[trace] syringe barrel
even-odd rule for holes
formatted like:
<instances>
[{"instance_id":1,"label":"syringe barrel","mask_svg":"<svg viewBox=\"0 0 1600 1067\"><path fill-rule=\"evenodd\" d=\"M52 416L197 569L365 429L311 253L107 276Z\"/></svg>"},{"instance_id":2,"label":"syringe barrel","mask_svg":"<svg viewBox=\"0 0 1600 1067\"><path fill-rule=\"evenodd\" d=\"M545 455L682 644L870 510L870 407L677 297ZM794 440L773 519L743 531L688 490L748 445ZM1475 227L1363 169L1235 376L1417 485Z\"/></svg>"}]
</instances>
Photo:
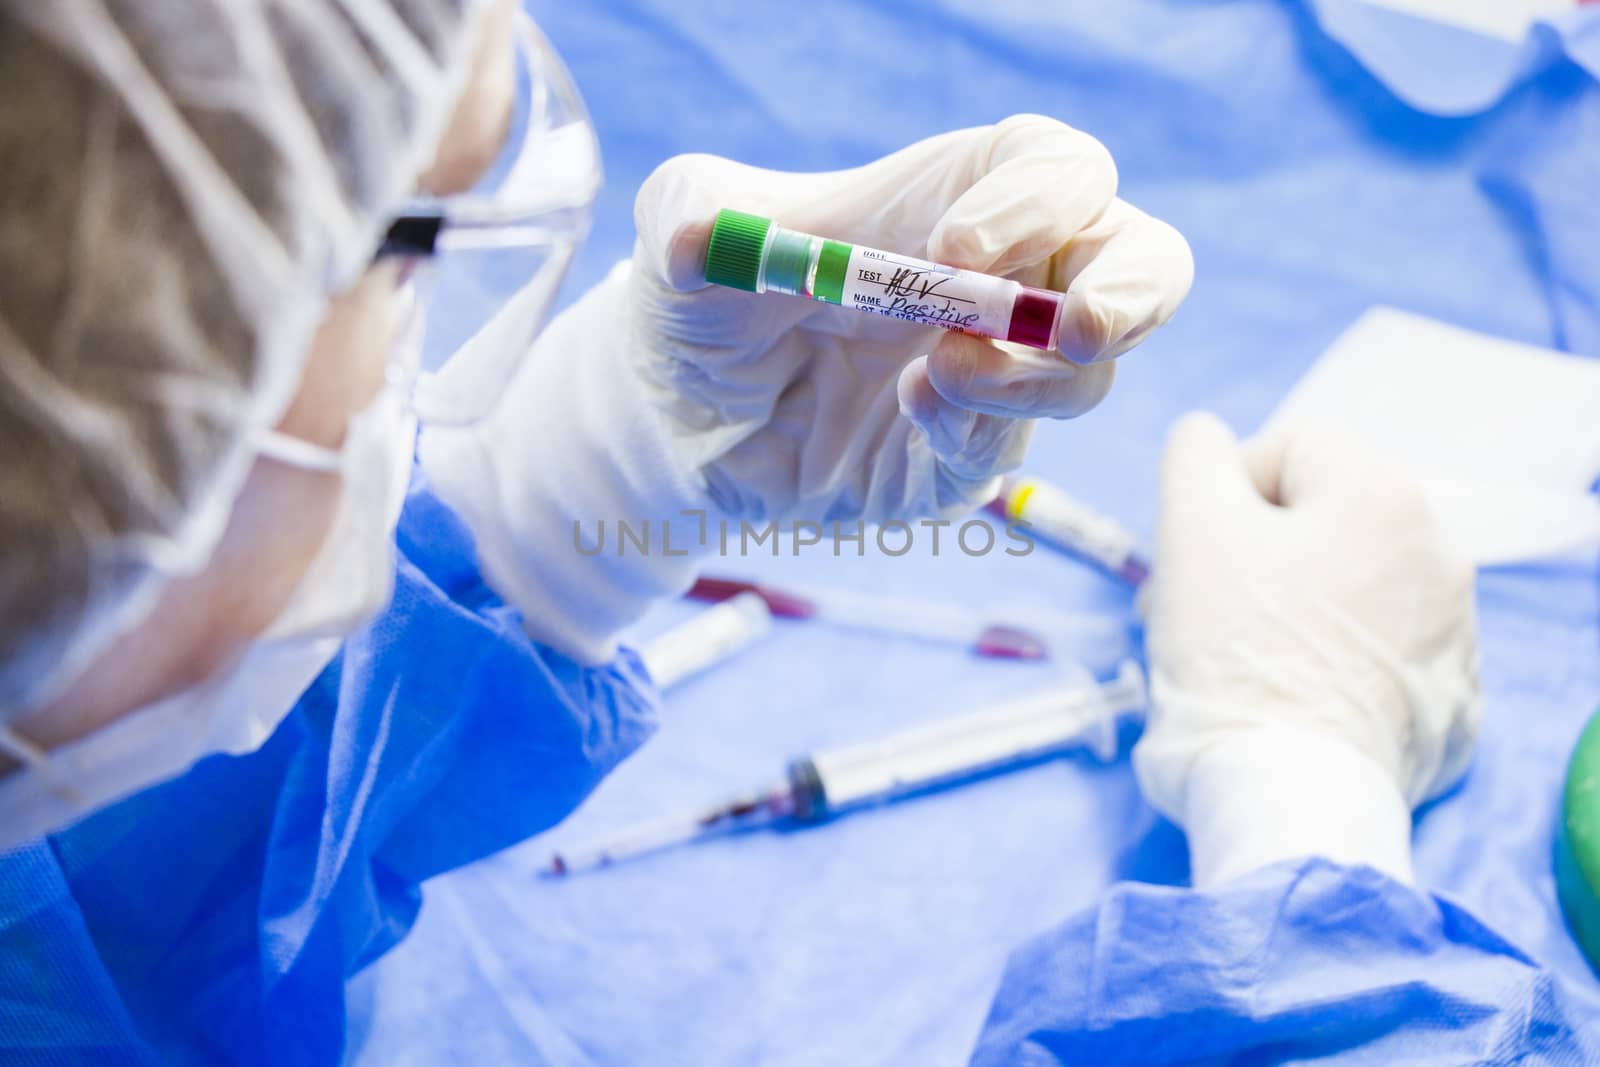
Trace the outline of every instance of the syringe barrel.
<instances>
[{"instance_id":1,"label":"syringe barrel","mask_svg":"<svg viewBox=\"0 0 1600 1067\"><path fill-rule=\"evenodd\" d=\"M1104 759L1114 753L1117 715L1144 706L1143 674L1130 662L1112 683L1066 690L1046 690L973 715L916 727L882 739L817 752L790 765L789 776L800 818L813 818L882 802L1087 743Z\"/></svg>"}]
</instances>

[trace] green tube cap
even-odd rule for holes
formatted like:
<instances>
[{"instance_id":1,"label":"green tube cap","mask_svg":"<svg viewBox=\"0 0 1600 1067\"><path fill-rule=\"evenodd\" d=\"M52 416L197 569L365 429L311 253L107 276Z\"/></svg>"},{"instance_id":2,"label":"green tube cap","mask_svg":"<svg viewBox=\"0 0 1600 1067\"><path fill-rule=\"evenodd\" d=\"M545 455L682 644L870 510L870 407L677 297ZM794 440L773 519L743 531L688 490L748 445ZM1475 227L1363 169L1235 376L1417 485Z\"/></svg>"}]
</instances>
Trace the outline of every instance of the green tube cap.
<instances>
[{"instance_id":1,"label":"green tube cap","mask_svg":"<svg viewBox=\"0 0 1600 1067\"><path fill-rule=\"evenodd\" d=\"M1600 714L1596 714L1590 721L1576 745L1567 773L1556 845L1555 865L1558 895L1571 932L1596 972L1600 974Z\"/></svg>"},{"instance_id":2,"label":"green tube cap","mask_svg":"<svg viewBox=\"0 0 1600 1067\"><path fill-rule=\"evenodd\" d=\"M770 219L750 214L723 209L716 216L706 254L705 277L707 282L752 292L757 291L762 256L772 224Z\"/></svg>"}]
</instances>

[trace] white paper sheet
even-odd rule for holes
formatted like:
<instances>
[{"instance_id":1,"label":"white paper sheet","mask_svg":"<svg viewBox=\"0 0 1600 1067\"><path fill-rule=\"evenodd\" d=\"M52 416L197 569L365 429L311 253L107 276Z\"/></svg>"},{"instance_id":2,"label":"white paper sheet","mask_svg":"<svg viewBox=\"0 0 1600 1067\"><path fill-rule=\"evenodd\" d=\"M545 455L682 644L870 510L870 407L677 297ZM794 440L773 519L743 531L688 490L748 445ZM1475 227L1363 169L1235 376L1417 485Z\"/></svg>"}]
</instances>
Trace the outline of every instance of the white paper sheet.
<instances>
[{"instance_id":1,"label":"white paper sheet","mask_svg":"<svg viewBox=\"0 0 1600 1067\"><path fill-rule=\"evenodd\" d=\"M1394 309L1375 308L1362 315L1314 364L1269 418L1268 429L1308 422L1329 424L1358 437L1418 475L1447 534L1481 565L1537 558L1600 544L1600 498L1592 491L1600 474L1600 361L1494 338Z\"/></svg>"}]
</instances>

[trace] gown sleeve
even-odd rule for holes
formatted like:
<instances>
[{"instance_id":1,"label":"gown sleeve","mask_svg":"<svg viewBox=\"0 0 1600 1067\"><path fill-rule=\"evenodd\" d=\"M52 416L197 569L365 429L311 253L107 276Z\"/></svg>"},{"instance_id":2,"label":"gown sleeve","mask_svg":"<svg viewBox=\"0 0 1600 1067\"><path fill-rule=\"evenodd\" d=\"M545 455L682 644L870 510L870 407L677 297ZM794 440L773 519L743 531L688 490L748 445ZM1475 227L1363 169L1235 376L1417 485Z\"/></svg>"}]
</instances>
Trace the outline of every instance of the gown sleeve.
<instances>
[{"instance_id":1,"label":"gown sleeve","mask_svg":"<svg viewBox=\"0 0 1600 1067\"><path fill-rule=\"evenodd\" d=\"M1092 909L1018 949L1011 957L971 1061L981 1067L1035 1067L1060 1064L1479 1063L1541 1062L1578 1064L1600 1062L1600 1038L1586 1008L1550 973L1455 902L1408 887L1371 868L1308 859L1281 863L1204 891L1131 883L1116 886Z\"/></svg>"},{"instance_id":2,"label":"gown sleeve","mask_svg":"<svg viewBox=\"0 0 1600 1067\"><path fill-rule=\"evenodd\" d=\"M344 981L405 936L421 907L423 880L525 839L563 820L651 731L657 697L637 657L626 650L606 665L588 668L529 639L518 615L480 577L469 532L417 477L399 525L395 595L386 613L354 635L261 748L243 756L207 756L178 778L142 791L61 831L0 856L0 1063L338 1063L345 1037Z\"/></svg>"}]
</instances>

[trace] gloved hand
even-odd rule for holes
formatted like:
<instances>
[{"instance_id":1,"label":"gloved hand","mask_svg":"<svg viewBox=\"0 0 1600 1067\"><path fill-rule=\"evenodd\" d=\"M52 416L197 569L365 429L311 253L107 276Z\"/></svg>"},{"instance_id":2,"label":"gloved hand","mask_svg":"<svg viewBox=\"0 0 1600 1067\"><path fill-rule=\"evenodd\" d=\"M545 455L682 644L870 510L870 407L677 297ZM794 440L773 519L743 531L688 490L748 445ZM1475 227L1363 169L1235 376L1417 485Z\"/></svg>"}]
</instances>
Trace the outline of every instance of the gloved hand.
<instances>
[{"instance_id":1,"label":"gloved hand","mask_svg":"<svg viewBox=\"0 0 1600 1067\"><path fill-rule=\"evenodd\" d=\"M1114 375L1110 361L1171 316L1189 288L1193 268L1187 245L1172 228L1115 199L1116 173L1110 157L1096 140L1046 117L1018 116L1001 123L937 136L857 170L818 175L772 173L709 156L680 156L660 168L641 190L636 211L639 239L631 285L635 366L667 420L682 464L705 473L714 502L727 514L753 518L863 518L870 521L962 513L993 496L995 476L1019 466L1035 418L1079 416L1104 398ZM997 274L1069 293L1060 355L1010 346L793 298L708 287L703 278L705 248L717 209L747 210L801 231Z\"/></svg>"},{"instance_id":2,"label":"gloved hand","mask_svg":"<svg viewBox=\"0 0 1600 1067\"><path fill-rule=\"evenodd\" d=\"M1158 552L1146 607L1152 690L1152 716L1134 754L1135 771L1150 803L1187 829L1195 885L1214 884L1279 859L1316 854L1349 863L1365 863L1410 880L1410 810L1452 785L1465 770L1480 721L1472 566L1443 545L1418 487L1373 457L1322 431L1300 431L1239 444L1213 416L1191 415L1172 430L1164 462Z\"/></svg>"},{"instance_id":3,"label":"gloved hand","mask_svg":"<svg viewBox=\"0 0 1600 1067\"><path fill-rule=\"evenodd\" d=\"M709 156L679 156L660 167L638 194L636 255L548 329L494 416L471 431L429 431L421 454L442 495L473 527L489 578L524 609L533 635L590 660L610 654L614 634L655 597L679 593L692 579L702 521L680 513L704 508L712 520L865 522L962 514L994 494L997 476L1019 465L1036 417L1075 417L1096 405L1111 385L1113 358L1170 316L1191 284L1192 264L1186 244L1172 228L1115 199L1116 172L1105 149L1086 135L1047 118L1022 116L932 138L862 168L827 174L777 174ZM721 207L757 212L791 227L1066 290L1069 301L1059 354L1029 351L777 294L759 295L707 285L702 274L713 217ZM586 558L573 547L574 519L592 547L599 519L669 526L673 555L607 552Z\"/></svg>"}]
</instances>

